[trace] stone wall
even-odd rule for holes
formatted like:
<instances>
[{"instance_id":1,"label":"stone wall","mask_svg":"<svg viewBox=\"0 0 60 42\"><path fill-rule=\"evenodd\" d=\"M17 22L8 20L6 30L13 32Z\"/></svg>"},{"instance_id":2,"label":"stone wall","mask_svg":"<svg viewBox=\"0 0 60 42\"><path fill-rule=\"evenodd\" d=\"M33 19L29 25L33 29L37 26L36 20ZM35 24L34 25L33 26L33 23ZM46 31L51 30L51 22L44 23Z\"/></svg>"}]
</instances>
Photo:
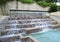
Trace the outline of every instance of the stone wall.
<instances>
[{"instance_id":1,"label":"stone wall","mask_svg":"<svg viewBox=\"0 0 60 42\"><path fill-rule=\"evenodd\" d=\"M52 18L59 23L60 23L60 12L54 12L50 14L51 19Z\"/></svg>"},{"instance_id":2,"label":"stone wall","mask_svg":"<svg viewBox=\"0 0 60 42\"><path fill-rule=\"evenodd\" d=\"M36 4L36 3L33 3L33 4L23 4L24 3L18 2L18 10L38 10L38 11L48 11L49 7L44 8ZM16 5L16 1L10 2L6 5L6 10L5 11L9 13L9 10L13 9L16 10L16 7L17 5ZM2 14L0 10L0 14ZM0 9L1 10L1 9ZM7 10L7 11L6 11Z\"/></svg>"},{"instance_id":3,"label":"stone wall","mask_svg":"<svg viewBox=\"0 0 60 42\"><path fill-rule=\"evenodd\" d=\"M20 2L18 2L18 10L35 10L44 11L48 11L49 7L44 8L40 6L35 3L31 4L24 4ZM12 2L9 2L8 5L9 9L16 9L16 1Z\"/></svg>"}]
</instances>

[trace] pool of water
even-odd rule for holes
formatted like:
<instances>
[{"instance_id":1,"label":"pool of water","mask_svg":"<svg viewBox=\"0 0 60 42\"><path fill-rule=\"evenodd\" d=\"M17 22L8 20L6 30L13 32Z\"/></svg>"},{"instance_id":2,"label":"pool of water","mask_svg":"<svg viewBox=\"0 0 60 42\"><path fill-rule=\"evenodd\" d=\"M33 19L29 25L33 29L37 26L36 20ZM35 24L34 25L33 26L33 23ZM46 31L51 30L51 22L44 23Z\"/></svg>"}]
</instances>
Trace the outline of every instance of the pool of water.
<instances>
[{"instance_id":1,"label":"pool of water","mask_svg":"<svg viewBox=\"0 0 60 42\"><path fill-rule=\"evenodd\" d=\"M32 34L33 39L34 38L39 42L60 42L60 30L52 30L44 33L40 33Z\"/></svg>"}]
</instances>

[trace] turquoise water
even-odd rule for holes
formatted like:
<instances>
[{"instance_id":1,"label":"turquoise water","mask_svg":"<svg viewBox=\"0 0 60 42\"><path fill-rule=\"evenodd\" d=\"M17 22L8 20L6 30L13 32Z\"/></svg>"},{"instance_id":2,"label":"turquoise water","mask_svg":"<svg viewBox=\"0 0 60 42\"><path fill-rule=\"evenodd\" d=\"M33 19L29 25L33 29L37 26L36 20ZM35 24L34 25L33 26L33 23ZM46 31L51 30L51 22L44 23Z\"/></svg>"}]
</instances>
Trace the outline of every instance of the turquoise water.
<instances>
[{"instance_id":1,"label":"turquoise water","mask_svg":"<svg viewBox=\"0 0 60 42\"><path fill-rule=\"evenodd\" d=\"M32 34L32 37L36 39L38 42L60 42L60 30L56 30L52 31L49 31L44 33L40 33Z\"/></svg>"}]
</instances>

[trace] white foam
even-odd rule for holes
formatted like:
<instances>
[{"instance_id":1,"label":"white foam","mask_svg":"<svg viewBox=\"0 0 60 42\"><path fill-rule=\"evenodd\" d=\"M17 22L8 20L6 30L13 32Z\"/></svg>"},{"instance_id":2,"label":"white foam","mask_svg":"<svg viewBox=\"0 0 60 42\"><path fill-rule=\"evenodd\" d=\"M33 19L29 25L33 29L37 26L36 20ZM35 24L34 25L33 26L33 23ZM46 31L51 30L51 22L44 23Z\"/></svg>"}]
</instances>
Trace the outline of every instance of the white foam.
<instances>
[{"instance_id":1,"label":"white foam","mask_svg":"<svg viewBox=\"0 0 60 42\"><path fill-rule=\"evenodd\" d=\"M31 34L38 34L47 32L51 30L52 29L42 29L44 30L34 33Z\"/></svg>"},{"instance_id":2,"label":"white foam","mask_svg":"<svg viewBox=\"0 0 60 42\"><path fill-rule=\"evenodd\" d=\"M39 33L44 33L49 31L51 29L44 29Z\"/></svg>"},{"instance_id":3,"label":"white foam","mask_svg":"<svg viewBox=\"0 0 60 42\"><path fill-rule=\"evenodd\" d=\"M14 41L17 42L21 42L19 41Z\"/></svg>"}]
</instances>

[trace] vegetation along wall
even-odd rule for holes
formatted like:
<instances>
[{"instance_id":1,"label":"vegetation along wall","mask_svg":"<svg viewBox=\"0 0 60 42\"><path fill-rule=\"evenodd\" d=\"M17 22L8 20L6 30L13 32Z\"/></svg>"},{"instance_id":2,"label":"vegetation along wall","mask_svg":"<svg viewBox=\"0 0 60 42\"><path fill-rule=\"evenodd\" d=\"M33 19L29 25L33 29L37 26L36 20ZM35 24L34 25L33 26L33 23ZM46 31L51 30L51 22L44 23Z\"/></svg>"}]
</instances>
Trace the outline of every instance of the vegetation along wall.
<instances>
[{"instance_id":1,"label":"vegetation along wall","mask_svg":"<svg viewBox=\"0 0 60 42\"><path fill-rule=\"evenodd\" d=\"M35 10L44 11L48 11L49 10L50 12L49 8L50 6L51 8L50 9L53 10L51 9L54 8L53 11L57 10L56 9L55 6L56 6L53 2L55 1L51 1L41 0L0 0L0 9L1 11L0 12L3 12L0 14L8 14L10 9L25 10ZM53 7L52 7L52 6L53 6Z\"/></svg>"}]
</instances>

